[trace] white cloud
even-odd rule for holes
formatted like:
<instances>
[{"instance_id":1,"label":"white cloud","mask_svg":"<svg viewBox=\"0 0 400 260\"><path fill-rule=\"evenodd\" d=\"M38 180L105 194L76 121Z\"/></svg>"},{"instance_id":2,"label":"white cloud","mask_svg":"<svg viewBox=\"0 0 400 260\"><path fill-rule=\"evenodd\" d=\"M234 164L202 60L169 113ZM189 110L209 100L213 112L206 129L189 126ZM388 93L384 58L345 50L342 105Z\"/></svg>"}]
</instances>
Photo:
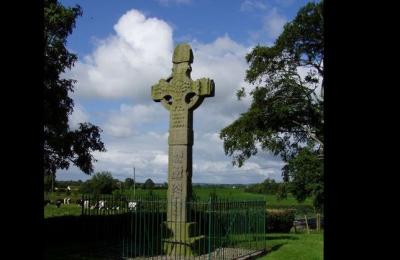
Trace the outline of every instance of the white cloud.
<instances>
[{"instance_id":1,"label":"white cloud","mask_svg":"<svg viewBox=\"0 0 400 260\"><path fill-rule=\"evenodd\" d=\"M261 10L265 10L267 7L267 5L261 1L249 0L244 0L246 1L242 2L240 9L242 11L246 11Z\"/></svg>"},{"instance_id":2,"label":"white cloud","mask_svg":"<svg viewBox=\"0 0 400 260\"><path fill-rule=\"evenodd\" d=\"M168 167L168 155L164 153L162 154L157 154L152 161L152 163L156 165L160 165L164 167Z\"/></svg>"},{"instance_id":3,"label":"white cloud","mask_svg":"<svg viewBox=\"0 0 400 260\"><path fill-rule=\"evenodd\" d=\"M156 18L147 18L140 12L136 10L130 10L122 16L114 27L116 34L110 36L104 40L99 41L96 48L93 53L85 57L84 61L79 61L70 72L67 73L67 77L76 79L78 81L75 88L75 96L90 98L103 98L108 99L113 98L130 97L134 100L140 100L150 96L150 91L151 85L156 83L155 79L168 76L171 70L170 67L173 43L172 38L172 28L165 22Z\"/></svg>"},{"instance_id":4,"label":"white cloud","mask_svg":"<svg viewBox=\"0 0 400 260\"><path fill-rule=\"evenodd\" d=\"M85 110L83 106L77 103L74 106L73 112L70 116L69 114L69 125L71 129L77 129L79 125L79 123L83 123L88 121L89 117L89 115Z\"/></svg>"},{"instance_id":5,"label":"white cloud","mask_svg":"<svg viewBox=\"0 0 400 260\"><path fill-rule=\"evenodd\" d=\"M147 105L140 104L132 106L125 104L121 104L118 111L110 111L106 117L105 123L101 126L103 127L105 133L113 137L128 137L138 132L143 127L148 123L161 123L167 120L168 113L157 103L151 102L150 99Z\"/></svg>"},{"instance_id":6,"label":"white cloud","mask_svg":"<svg viewBox=\"0 0 400 260\"><path fill-rule=\"evenodd\" d=\"M268 37L274 39L278 37L283 30L283 27L287 21L287 19L282 15L278 12L277 8L272 8L266 15L264 18L264 22L263 27L264 31L267 33Z\"/></svg>"},{"instance_id":7,"label":"white cloud","mask_svg":"<svg viewBox=\"0 0 400 260\"><path fill-rule=\"evenodd\" d=\"M321 99L321 94L323 77L319 76L318 71L314 68L310 66L303 66L297 68L297 72L303 81L308 74L309 72L314 73L319 80L319 81L316 85L316 87L315 92L314 92L318 99ZM322 65L323 67L323 62ZM313 85L312 87L314 87Z\"/></svg>"},{"instance_id":8,"label":"white cloud","mask_svg":"<svg viewBox=\"0 0 400 260\"><path fill-rule=\"evenodd\" d=\"M236 99L235 91L243 86L248 85L244 82L245 72L248 67L244 56L250 51L251 47L246 47L233 41L227 34L225 36L217 38L215 41L207 44L200 43L196 41L192 42L191 45L194 51L194 59L192 77L194 80L202 77L208 77L213 79L216 85L215 92L215 96L208 101L212 103L224 101L229 103Z\"/></svg>"},{"instance_id":9,"label":"white cloud","mask_svg":"<svg viewBox=\"0 0 400 260\"><path fill-rule=\"evenodd\" d=\"M296 0L275 0L276 3L284 7L287 7L292 5L295 1Z\"/></svg>"},{"instance_id":10,"label":"white cloud","mask_svg":"<svg viewBox=\"0 0 400 260\"><path fill-rule=\"evenodd\" d=\"M287 18L279 12L277 8L275 7L268 9L266 7L262 20L262 27L257 30L249 31L248 33L250 38L249 40L254 44L261 44L267 46L271 46L278 36L282 33L284 25L288 22Z\"/></svg>"}]
</instances>

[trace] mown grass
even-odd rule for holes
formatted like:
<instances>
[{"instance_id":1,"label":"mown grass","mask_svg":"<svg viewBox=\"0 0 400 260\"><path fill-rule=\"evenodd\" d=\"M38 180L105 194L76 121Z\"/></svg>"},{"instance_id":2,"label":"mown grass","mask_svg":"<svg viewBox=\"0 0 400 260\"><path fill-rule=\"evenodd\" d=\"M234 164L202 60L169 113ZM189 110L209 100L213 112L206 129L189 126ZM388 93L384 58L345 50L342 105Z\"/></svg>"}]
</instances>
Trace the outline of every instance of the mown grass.
<instances>
[{"instance_id":1,"label":"mown grass","mask_svg":"<svg viewBox=\"0 0 400 260\"><path fill-rule=\"evenodd\" d=\"M219 197L223 199L240 200L260 200L265 199L267 202L267 206L273 207L278 206L304 205L312 205L312 201L309 197L302 203L297 202L293 196L289 194L287 199L279 200L277 199L276 195L269 195L254 193L245 192L243 188L223 188L201 187L193 187L193 195L201 200L208 200L211 194L215 193ZM145 196L151 193L161 198L166 198L167 193L167 189L156 189L151 191L147 190L140 189L136 189L134 193L138 196ZM133 189L123 191L124 194L133 196Z\"/></svg>"},{"instance_id":2,"label":"mown grass","mask_svg":"<svg viewBox=\"0 0 400 260\"><path fill-rule=\"evenodd\" d=\"M77 204L62 204L59 209L57 206L52 204L49 204L45 206L44 211L44 218L46 218L62 216L68 215L77 216L81 215L81 210L82 212L81 206Z\"/></svg>"},{"instance_id":3,"label":"mown grass","mask_svg":"<svg viewBox=\"0 0 400 260\"><path fill-rule=\"evenodd\" d=\"M243 188L223 188L201 187L193 187L193 194L197 197L202 200L207 200L212 193L216 193L218 197L227 199L238 200L256 200L265 199L267 202L267 206L273 207L278 206L304 205L311 205L312 203L311 198L308 198L302 203L297 202L293 196L289 194L287 199L278 200L276 195L269 195L254 193L245 192ZM77 199L81 199L81 194L74 192L72 194L68 195L62 192L56 192L52 193L48 193L45 197L51 200L62 199L69 196L74 204ZM159 189L149 190L138 188L135 191L136 196L146 196L151 193L161 198L166 198L167 193L167 189ZM121 193L132 196L134 195L133 189L125 190Z\"/></svg>"},{"instance_id":4,"label":"mown grass","mask_svg":"<svg viewBox=\"0 0 400 260\"><path fill-rule=\"evenodd\" d=\"M267 245L268 253L264 256L257 259L261 260L323 260L323 232L316 232L314 231L309 234L305 233L275 233L266 235L267 239Z\"/></svg>"}]
</instances>

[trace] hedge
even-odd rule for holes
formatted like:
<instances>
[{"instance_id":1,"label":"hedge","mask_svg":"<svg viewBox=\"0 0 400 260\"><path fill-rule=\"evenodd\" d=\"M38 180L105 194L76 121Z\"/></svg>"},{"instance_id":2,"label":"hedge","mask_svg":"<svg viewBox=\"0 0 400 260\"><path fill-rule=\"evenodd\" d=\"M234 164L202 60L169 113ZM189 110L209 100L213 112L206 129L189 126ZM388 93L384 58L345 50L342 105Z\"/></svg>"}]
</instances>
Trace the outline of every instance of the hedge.
<instances>
[{"instance_id":1,"label":"hedge","mask_svg":"<svg viewBox=\"0 0 400 260\"><path fill-rule=\"evenodd\" d=\"M297 212L293 209L267 209L266 212L266 232L272 232L277 233L282 232L286 233L291 231L290 230L293 226L293 222L295 219L295 212Z\"/></svg>"}]
</instances>

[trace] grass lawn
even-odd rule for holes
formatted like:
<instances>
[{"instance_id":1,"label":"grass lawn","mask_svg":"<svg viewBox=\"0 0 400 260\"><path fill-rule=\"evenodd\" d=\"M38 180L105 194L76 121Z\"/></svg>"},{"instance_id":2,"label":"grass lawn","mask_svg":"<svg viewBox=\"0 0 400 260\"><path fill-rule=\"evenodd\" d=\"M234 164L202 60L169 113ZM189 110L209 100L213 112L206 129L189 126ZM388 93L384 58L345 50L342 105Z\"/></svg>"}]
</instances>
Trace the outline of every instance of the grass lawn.
<instances>
[{"instance_id":1,"label":"grass lawn","mask_svg":"<svg viewBox=\"0 0 400 260\"><path fill-rule=\"evenodd\" d=\"M193 194L201 200L208 200L211 193L216 193L218 197L233 200L257 200L266 199L268 207L284 206L299 205L312 205L312 199L308 198L302 203L297 202L293 196L289 194L287 198L282 200L277 200L276 195L268 195L253 193L245 192L243 188L235 188L237 189L229 188L207 188L193 187ZM167 189L156 189L152 191L153 194L158 196L161 198L166 198L167 193ZM145 195L149 194L150 190L145 190L138 188L136 191L136 195ZM125 195L133 195L133 189L124 191Z\"/></svg>"},{"instance_id":2,"label":"grass lawn","mask_svg":"<svg viewBox=\"0 0 400 260\"><path fill-rule=\"evenodd\" d=\"M298 205L312 205L312 201L309 197L302 203L297 202L294 197L289 194L287 198L282 200L277 200L276 195L268 195L253 193L245 192L243 188L204 188L194 187L193 190L194 195L198 197L201 200L208 200L210 194L215 192L219 198L225 198L233 200L256 200L265 199L267 202L267 207L285 206ZM82 198L80 193L74 192L72 194L68 195L62 192L56 192L52 193L48 193L45 197L53 201L57 199L62 199L66 197L71 197L71 202L75 203L77 199ZM167 193L167 189L154 189L150 192L160 197L161 198L166 198ZM138 187L135 192L137 196L145 196L149 194L150 190L144 190ZM125 190L123 193L127 195L133 195L133 189L129 190Z\"/></svg>"},{"instance_id":3,"label":"grass lawn","mask_svg":"<svg viewBox=\"0 0 400 260\"><path fill-rule=\"evenodd\" d=\"M269 253L266 255L257 259L262 260L323 260L323 232L311 232L310 234L304 233L281 233L267 234L267 246Z\"/></svg>"},{"instance_id":4,"label":"grass lawn","mask_svg":"<svg viewBox=\"0 0 400 260\"><path fill-rule=\"evenodd\" d=\"M45 206L44 211L44 218L54 217L68 215L78 216L81 215L81 210L82 212L81 206L77 204L72 204L66 205L62 204L58 209L56 205L48 204L50 205Z\"/></svg>"}]
</instances>

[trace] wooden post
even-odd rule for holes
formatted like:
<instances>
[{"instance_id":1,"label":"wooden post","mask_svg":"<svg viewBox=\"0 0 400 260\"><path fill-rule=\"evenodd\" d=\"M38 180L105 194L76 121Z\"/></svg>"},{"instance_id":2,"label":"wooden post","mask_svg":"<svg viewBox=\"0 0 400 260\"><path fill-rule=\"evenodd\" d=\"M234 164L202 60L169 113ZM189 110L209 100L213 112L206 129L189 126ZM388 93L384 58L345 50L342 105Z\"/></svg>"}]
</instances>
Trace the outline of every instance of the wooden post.
<instances>
[{"instance_id":1,"label":"wooden post","mask_svg":"<svg viewBox=\"0 0 400 260\"><path fill-rule=\"evenodd\" d=\"M309 229L307 216L305 214L305 221L306 225L307 233L310 234L310 230Z\"/></svg>"},{"instance_id":2,"label":"wooden post","mask_svg":"<svg viewBox=\"0 0 400 260\"><path fill-rule=\"evenodd\" d=\"M320 215L318 212L316 215L316 221L317 221L316 225L317 231L320 231Z\"/></svg>"}]
</instances>

